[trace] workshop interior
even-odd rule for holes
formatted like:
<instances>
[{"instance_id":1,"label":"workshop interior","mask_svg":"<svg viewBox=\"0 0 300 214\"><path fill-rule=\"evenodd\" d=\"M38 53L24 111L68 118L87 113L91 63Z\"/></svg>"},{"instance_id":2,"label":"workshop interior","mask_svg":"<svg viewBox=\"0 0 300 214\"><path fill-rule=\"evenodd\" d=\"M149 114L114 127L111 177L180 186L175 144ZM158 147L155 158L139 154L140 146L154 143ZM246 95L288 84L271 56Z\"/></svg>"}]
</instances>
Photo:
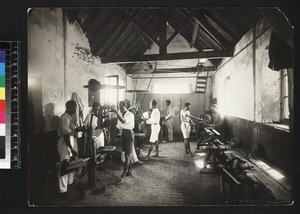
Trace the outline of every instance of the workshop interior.
<instances>
[{"instance_id":1,"label":"workshop interior","mask_svg":"<svg viewBox=\"0 0 300 214\"><path fill-rule=\"evenodd\" d=\"M72 205L93 206L153 206L226 205L289 205L293 203L294 181L293 138L294 120L294 29L284 14L277 8L182 8L33 8L28 11L28 155L28 202L30 206Z\"/></svg>"}]
</instances>

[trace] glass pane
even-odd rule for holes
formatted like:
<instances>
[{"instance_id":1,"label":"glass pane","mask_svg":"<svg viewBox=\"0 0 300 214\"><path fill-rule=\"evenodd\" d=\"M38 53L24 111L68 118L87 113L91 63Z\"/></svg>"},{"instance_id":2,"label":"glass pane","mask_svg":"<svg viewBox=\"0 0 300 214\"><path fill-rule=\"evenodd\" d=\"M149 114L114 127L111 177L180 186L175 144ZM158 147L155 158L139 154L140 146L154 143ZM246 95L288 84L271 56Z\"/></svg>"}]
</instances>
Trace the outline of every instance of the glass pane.
<instances>
[{"instance_id":1,"label":"glass pane","mask_svg":"<svg viewBox=\"0 0 300 214\"><path fill-rule=\"evenodd\" d=\"M117 77L110 77L110 79L109 84L112 85L117 85Z\"/></svg>"},{"instance_id":2,"label":"glass pane","mask_svg":"<svg viewBox=\"0 0 300 214\"><path fill-rule=\"evenodd\" d=\"M112 104L117 105L117 89L105 89L105 104L110 104L110 105Z\"/></svg>"}]
</instances>

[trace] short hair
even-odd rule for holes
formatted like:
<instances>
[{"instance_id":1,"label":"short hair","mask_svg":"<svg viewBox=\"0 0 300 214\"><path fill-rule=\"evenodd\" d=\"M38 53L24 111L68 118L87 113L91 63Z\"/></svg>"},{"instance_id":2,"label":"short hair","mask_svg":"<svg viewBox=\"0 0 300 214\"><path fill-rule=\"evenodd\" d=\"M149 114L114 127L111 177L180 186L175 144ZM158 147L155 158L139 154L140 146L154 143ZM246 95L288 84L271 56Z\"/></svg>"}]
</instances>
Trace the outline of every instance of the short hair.
<instances>
[{"instance_id":1,"label":"short hair","mask_svg":"<svg viewBox=\"0 0 300 214\"><path fill-rule=\"evenodd\" d=\"M157 101L156 100L152 100L151 103L153 106L157 106Z\"/></svg>"},{"instance_id":2,"label":"short hair","mask_svg":"<svg viewBox=\"0 0 300 214\"><path fill-rule=\"evenodd\" d=\"M92 106L92 108L100 107L101 105L99 102L95 101Z\"/></svg>"},{"instance_id":3,"label":"short hair","mask_svg":"<svg viewBox=\"0 0 300 214\"><path fill-rule=\"evenodd\" d=\"M127 108L127 104L126 101L123 100L119 102L119 106L123 105L124 106Z\"/></svg>"},{"instance_id":4,"label":"short hair","mask_svg":"<svg viewBox=\"0 0 300 214\"><path fill-rule=\"evenodd\" d=\"M215 108L218 109L218 105L217 104L213 104L212 103L211 108Z\"/></svg>"},{"instance_id":5,"label":"short hair","mask_svg":"<svg viewBox=\"0 0 300 214\"><path fill-rule=\"evenodd\" d=\"M65 107L66 105L66 109L68 109L72 107L74 107L78 104L75 103L77 102L73 100L69 100L68 102L67 100Z\"/></svg>"},{"instance_id":6,"label":"short hair","mask_svg":"<svg viewBox=\"0 0 300 214\"><path fill-rule=\"evenodd\" d=\"M183 105L186 107L190 106L191 104L188 102L187 102Z\"/></svg>"},{"instance_id":7,"label":"short hair","mask_svg":"<svg viewBox=\"0 0 300 214\"><path fill-rule=\"evenodd\" d=\"M130 108L131 103L130 102L127 98L125 101L127 109L128 108Z\"/></svg>"},{"instance_id":8,"label":"short hair","mask_svg":"<svg viewBox=\"0 0 300 214\"><path fill-rule=\"evenodd\" d=\"M170 100L166 100L166 103L171 104L171 101Z\"/></svg>"}]
</instances>

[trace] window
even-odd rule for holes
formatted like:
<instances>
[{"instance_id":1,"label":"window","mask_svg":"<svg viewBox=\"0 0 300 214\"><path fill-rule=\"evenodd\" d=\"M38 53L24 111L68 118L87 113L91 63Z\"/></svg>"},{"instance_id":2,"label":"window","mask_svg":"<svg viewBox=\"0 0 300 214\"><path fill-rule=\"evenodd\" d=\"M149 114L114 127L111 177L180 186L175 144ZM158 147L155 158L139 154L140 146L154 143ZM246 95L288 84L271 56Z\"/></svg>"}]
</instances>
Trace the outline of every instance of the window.
<instances>
[{"instance_id":1,"label":"window","mask_svg":"<svg viewBox=\"0 0 300 214\"><path fill-rule=\"evenodd\" d=\"M119 101L124 99L124 89L119 89L118 87L116 88L106 88L105 91L105 104L113 104L117 106L119 102ZM117 75L112 75L110 76L106 76L105 79L105 85L119 86L119 76Z\"/></svg>"},{"instance_id":2,"label":"window","mask_svg":"<svg viewBox=\"0 0 300 214\"><path fill-rule=\"evenodd\" d=\"M281 115L282 123L284 124L288 124L289 116L289 105L288 88L288 78L287 71L288 70L285 69L281 70Z\"/></svg>"}]
</instances>

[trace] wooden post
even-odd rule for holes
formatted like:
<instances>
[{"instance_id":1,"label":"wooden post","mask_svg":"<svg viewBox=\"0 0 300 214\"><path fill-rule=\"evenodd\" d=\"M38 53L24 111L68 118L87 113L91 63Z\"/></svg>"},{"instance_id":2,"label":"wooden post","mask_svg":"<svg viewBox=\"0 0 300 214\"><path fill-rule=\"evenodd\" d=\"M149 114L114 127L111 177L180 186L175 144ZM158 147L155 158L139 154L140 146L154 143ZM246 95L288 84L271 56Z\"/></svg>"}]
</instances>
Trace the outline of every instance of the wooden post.
<instances>
[{"instance_id":1,"label":"wooden post","mask_svg":"<svg viewBox=\"0 0 300 214\"><path fill-rule=\"evenodd\" d=\"M288 102L289 108L289 114L290 112L289 119L289 128L291 133L293 134L294 132L294 70L293 68L289 68L288 70L287 68L288 80L288 94L289 104Z\"/></svg>"},{"instance_id":2,"label":"wooden post","mask_svg":"<svg viewBox=\"0 0 300 214\"><path fill-rule=\"evenodd\" d=\"M166 11L167 13L166 9L163 9L160 14L160 24L159 41L159 54L162 55L166 55L167 53L167 46L166 29Z\"/></svg>"},{"instance_id":3,"label":"wooden post","mask_svg":"<svg viewBox=\"0 0 300 214\"><path fill-rule=\"evenodd\" d=\"M90 158L88 164L88 188L90 189L95 188L96 184L96 178L95 180L96 175L95 162L95 155L94 140L92 139L93 135L93 128L94 127L90 126L87 131L87 137L86 142L88 146L88 154Z\"/></svg>"}]
</instances>

